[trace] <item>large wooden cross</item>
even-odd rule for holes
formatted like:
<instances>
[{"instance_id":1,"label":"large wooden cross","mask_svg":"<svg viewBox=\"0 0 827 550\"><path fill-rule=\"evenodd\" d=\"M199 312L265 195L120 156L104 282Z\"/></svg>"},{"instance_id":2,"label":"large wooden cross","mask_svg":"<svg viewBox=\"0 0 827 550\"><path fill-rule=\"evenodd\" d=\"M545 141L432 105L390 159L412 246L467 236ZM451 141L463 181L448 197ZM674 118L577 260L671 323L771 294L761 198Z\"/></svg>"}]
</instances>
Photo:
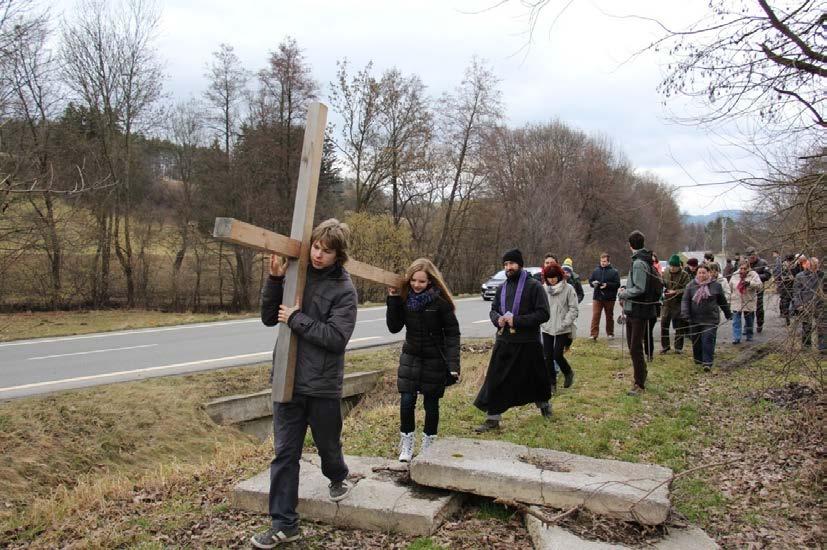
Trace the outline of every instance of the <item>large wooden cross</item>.
<instances>
[{"instance_id":1,"label":"large wooden cross","mask_svg":"<svg viewBox=\"0 0 827 550\"><path fill-rule=\"evenodd\" d=\"M311 244L310 239L312 232L327 116L327 106L314 101L308 108L291 231L289 237L230 218L216 218L213 236L220 240L288 258L288 265L284 285L283 304L293 305L304 291ZM279 323L273 361L272 398L274 402L288 402L292 399L297 347L296 337L285 323ZM350 258L346 265L347 271L352 275L391 287L401 288L404 280L401 276Z\"/></svg>"}]
</instances>

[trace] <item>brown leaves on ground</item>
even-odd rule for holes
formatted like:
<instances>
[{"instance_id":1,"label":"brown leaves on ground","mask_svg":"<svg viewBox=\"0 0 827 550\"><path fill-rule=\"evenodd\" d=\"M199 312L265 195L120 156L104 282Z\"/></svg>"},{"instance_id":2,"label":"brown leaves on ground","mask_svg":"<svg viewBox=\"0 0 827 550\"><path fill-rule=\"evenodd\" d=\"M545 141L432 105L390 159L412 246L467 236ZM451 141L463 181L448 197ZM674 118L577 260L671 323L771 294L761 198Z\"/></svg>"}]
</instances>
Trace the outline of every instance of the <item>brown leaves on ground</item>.
<instances>
[{"instance_id":1,"label":"brown leaves on ground","mask_svg":"<svg viewBox=\"0 0 827 550\"><path fill-rule=\"evenodd\" d=\"M757 394L768 401L759 412L748 414L738 410L749 406L758 407L749 395L738 396L741 402L733 404L732 410L719 410L714 445L699 449L694 454L696 464L734 461L726 467L703 472L706 481L721 491L727 501L725 511L712 515L705 527L724 548L818 548L823 542L823 506L821 488L824 481L823 459L824 455L823 434L825 403L822 395L810 388L793 383L780 388L766 390ZM702 396L716 390L715 385L727 382L709 379L697 389Z\"/></svg>"}]
</instances>

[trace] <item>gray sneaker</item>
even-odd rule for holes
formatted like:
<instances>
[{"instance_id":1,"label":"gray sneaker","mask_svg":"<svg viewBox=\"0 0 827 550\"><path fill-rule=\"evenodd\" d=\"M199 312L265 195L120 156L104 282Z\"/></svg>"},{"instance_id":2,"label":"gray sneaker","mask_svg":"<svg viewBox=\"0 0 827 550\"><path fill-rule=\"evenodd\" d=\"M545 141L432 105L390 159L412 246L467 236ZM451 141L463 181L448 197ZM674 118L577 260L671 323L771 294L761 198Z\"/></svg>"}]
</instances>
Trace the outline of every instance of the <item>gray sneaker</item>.
<instances>
[{"instance_id":1,"label":"gray sneaker","mask_svg":"<svg viewBox=\"0 0 827 550\"><path fill-rule=\"evenodd\" d=\"M499 429L500 425L498 420L486 419L484 423L473 429L477 433L484 433L490 431Z\"/></svg>"},{"instance_id":2,"label":"gray sneaker","mask_svg":"<svg viewBox=\"0 0 827 550\"><path fill-rule=\"evenodd\" d=\"M297 541L302 537L298 527L291 530L277 530L271 527L264 531L255 535L251 539L251 543L255 548L264 549L271 549L279 545Z\"/></svg>"},{"instance_id":3,"label":"gray sneaker","mask_svg":"<svg viewBox=\"0 0 827 550\"><path fill-rule=\"evenodd\" d=\"M334 482L329 485L329 495L331 501L336 502L343 500L349 495L354 485L347 480L343 480L338 482Z\"/></svg>"}]
</instances>

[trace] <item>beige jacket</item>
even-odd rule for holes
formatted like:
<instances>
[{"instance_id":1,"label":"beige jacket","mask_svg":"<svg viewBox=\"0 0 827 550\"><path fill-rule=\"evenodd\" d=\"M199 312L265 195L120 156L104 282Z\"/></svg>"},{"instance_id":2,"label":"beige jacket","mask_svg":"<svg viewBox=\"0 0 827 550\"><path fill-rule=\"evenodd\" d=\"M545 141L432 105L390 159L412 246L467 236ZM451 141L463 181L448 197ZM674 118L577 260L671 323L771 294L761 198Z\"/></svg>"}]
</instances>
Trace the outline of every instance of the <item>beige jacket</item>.
<instances>
[{"instance_id":1,"label":"beige jacket","mask_svg":"<svg viewBox=\"0 0 827 550\"><path fill-rule=\"evenodd\" d=\"M763 288L763 284L758 275L754 270L748 270L746 277L746 281L747 285L743 293L738 290L738 286L741 280L741 276L739 271L734 272L729 282L729 287L731 298L730 302L732 311L743 312L754 312L757 308L757 292Z\"/></svg>"}]
</instances>

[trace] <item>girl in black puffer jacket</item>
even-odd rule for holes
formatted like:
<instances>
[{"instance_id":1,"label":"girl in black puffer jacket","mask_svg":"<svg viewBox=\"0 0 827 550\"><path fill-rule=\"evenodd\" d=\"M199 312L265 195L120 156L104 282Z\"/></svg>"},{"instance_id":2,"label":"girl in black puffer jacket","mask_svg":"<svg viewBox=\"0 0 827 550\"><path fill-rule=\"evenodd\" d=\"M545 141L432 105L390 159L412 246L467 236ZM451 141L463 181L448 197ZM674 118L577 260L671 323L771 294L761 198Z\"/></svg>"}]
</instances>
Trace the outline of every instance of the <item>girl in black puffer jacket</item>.
<instances>
[{"instance_id":1,"label":"girl in black puffer jacket","mask_svg":"<svg viewBox=\"0 0 827 550\"><path fill-rule=\"evenodd\" d=\"M414 261L406 272L405 284L402 289L390 288L387 303L386 322L391 333L397 333L406 327L406 336L399 364L397 385L401 395L400 412L400 461L408 462L412 459L415 431L415 408L418 392L424 396L425 423L422 441L421 452L425 451L437 436L439 417L439 399L444 395L445 387L457 381L460 373L460 333L452 297L438 269L430 260L422 258Z\"/></svg>"}]
</instances>

